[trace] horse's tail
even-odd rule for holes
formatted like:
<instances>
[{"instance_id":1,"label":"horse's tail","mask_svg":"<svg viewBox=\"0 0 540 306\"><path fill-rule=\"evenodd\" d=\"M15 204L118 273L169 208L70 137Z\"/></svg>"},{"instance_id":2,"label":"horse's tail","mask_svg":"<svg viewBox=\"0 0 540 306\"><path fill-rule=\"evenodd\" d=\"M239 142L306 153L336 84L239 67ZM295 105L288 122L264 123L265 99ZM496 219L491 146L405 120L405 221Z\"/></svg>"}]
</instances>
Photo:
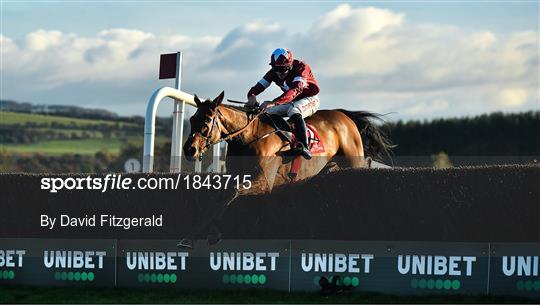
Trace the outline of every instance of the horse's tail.
<instances>
[{"instance_id":1,"label":"horse's tail","mask_svg":"<svg viewBox=\"0 0 540 306\"><path fill-rule=\"evenodd\" d=\"M390 157L391 151L396 145L392 144L382 129L377 125L375 125L373 121L384 121L381 114L364 111L351 111L340 109L336 110L345 114L354 121L362 138L365 154L373 158L382 158L385 156Z\"/></svg>"}]
</instances>

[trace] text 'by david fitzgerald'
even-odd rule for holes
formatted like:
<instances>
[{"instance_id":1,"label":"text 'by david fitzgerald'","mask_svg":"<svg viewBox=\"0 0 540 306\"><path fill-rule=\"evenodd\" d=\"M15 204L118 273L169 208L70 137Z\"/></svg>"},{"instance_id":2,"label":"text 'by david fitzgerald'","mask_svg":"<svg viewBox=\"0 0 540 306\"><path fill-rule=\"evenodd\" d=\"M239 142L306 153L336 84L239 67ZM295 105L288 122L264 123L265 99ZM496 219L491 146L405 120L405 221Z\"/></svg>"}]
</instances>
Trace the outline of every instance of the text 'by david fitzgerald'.
<instances>
[{"instance_id":1,"label":"text 'by david fitzgerald'","mask_svg":"<svg viewBox=\"0 0 540 306\"><path fill-rule=\"evenodd\" d=\"M65 214L62 214L58 216L51 216L44 214L40 214L40 226L51 230L57 227L71 227L75 228L86 227L108 227L121 228L127 230L136 227L163 227L163 215L154 215L143 217L123 217L107 214L95 215L73 216Z\"/></svg>"}]
</instances>

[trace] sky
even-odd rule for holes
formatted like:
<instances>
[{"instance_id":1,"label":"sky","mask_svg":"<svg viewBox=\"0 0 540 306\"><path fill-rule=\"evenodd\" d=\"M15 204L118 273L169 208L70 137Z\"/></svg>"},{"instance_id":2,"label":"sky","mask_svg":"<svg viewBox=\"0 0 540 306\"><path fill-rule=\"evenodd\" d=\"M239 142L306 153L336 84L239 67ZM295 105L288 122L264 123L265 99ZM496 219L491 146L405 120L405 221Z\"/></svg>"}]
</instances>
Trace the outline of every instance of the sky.
<instances>
[{"instance_id":1,"label":"sky","mask_svg":"<svg viewBox=\"0 0 540 306\"><path fill-rule=\"evenodd\" d=\"M158 80L159 55L183 50L184 54L182 90L203 97L215 97L224 89L227 98L241 100L266 71L271 52L278 47L288 47L295 56L309 63L320 85L321 109L340 108L388 113L390 119L424 119L468 116L497 111L510 112L540 110L539 9L539 1L358 1L354 2L320 1L203 1L0 1L1 17L0 42L0 99L41 104L63 104L106 109L122 115L143 115L149 98L154 90L162 86L173 86L174 80ZM281 93L276 85L262 93L259 100L270 100ZM163 102L159 114L170 115L172 103Z\"/></svg>"}]
</instances>

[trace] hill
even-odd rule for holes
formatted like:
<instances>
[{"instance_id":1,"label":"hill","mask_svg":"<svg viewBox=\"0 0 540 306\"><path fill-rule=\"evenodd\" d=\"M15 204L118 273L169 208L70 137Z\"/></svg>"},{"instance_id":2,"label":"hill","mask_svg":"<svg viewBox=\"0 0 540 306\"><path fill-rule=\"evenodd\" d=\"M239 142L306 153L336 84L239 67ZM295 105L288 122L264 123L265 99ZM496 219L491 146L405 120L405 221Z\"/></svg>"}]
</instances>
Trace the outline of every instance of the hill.
<instances>
[{"instance_id":1,"label":"hill","mask_svg":"<svg viewBox=\"0 0 540 306\"><path fill-rule=\"evenodd\" d=\"M108 111L69 106L46 106L10 101L1 101L0 122L0 171L11 172L81 172L121 171L123 162L127 158L142 158L144 119L140 117L122 117ZM383 162L399 166L431 166L435 164L442 166L530 163L540 158L540 110L514 114L493 113L472 117L436 119L429 121L386 122L382 128L387 131L389 137L397 146L392 157ZM170 148L171 118L158 118L156 128L156 171L167 171ZM189 125L184 130L186 135L189 131Z\"/></svg>"},{"instance_id":2,"label":"hill","mask_svg":"<svg viewBox=\"0 0 540 306\"><path fill-rule=\"evenodd\" d=\"M5 112L36 113L34 114L47 114L80 118L111 120L119 119L120 117L115 113L101 109L93 109L67 105L39 105L28 103L22 103L10 100L0 100L1 110Z\"/></svg>"}]
</instances>

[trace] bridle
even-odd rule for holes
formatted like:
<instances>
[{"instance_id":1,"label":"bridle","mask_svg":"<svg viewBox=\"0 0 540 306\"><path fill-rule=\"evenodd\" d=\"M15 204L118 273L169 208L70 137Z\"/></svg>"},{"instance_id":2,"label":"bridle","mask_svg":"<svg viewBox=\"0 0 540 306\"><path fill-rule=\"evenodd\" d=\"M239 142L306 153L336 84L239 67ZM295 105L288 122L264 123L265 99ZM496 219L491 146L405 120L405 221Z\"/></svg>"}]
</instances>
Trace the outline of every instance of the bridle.
<instances>
[{"instance_id":1,"label":"bridle","mask_svg":"<svg viewBox=\"0 0 540 306\"><path fill-rule=\"evenodd\" d=\"M216 116L213 116L212 119L212 124L207 136L203 135L202 133L198 131L191 134L189 138L193 138L197 135L205 141L204 149L206 150L206 149L212 145L213 145L211 139L212 133L217 123ZM203 158L202 157L202 154L199 154L199 159Z\"/></svg>"},{"instance_id":2,"label":"bridle","mask_svg":"<svg viewBox=\"0 0 540 306\"><path fill-rule=\"evenodd\" d=\"M223 115L219 109L216 109L217 113L212 118L212 124L210 129L206 136L199 132L194 132L188 137L192 138L197 135L204 140L205 144L203 148L205 150L200 150L198 158L200 160L202 160L202 154L201 152L207 150L209 147L237 136L250 126L263 112L260 112L254 116L250 120L248 114L248 123L243 127L233 132L222 135L220 138L213 142L211 141L213 130L218 124L218 118L219 120L219 124L223 126L221 122L221 118Z\"/></svg>"}]
</instances>

